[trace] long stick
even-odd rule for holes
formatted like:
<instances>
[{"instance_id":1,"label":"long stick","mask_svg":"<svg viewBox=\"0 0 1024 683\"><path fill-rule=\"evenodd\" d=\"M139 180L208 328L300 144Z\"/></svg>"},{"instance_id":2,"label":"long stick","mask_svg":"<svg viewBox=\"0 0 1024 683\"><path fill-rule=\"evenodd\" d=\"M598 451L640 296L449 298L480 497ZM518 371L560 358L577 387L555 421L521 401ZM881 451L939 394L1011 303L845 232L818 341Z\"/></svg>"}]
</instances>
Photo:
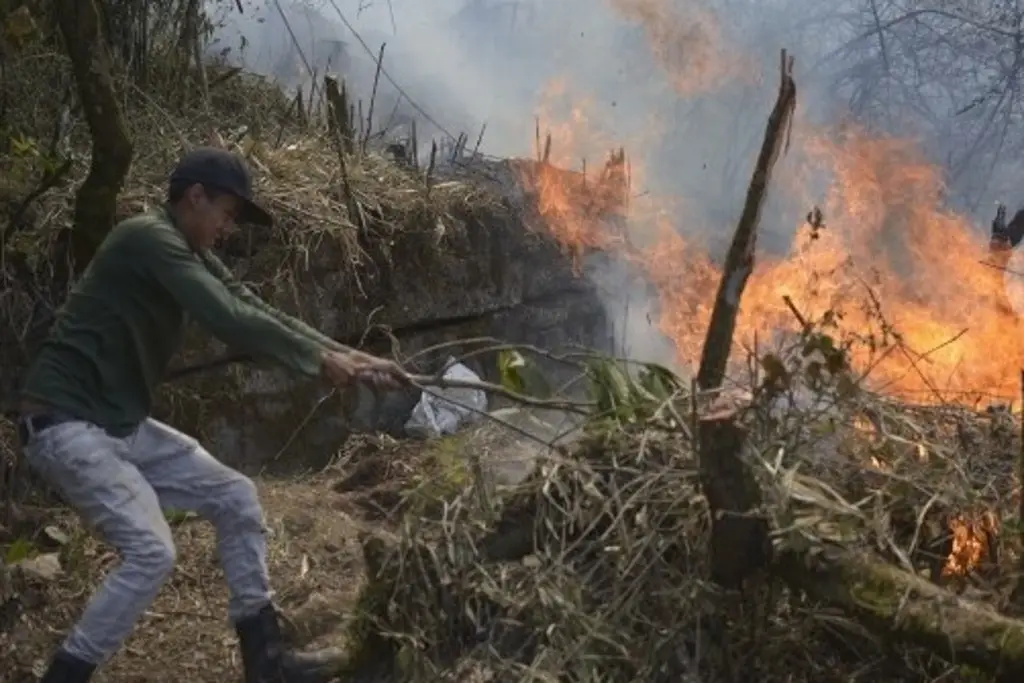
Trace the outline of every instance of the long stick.
<instances>
[{"instance_id":1,"label":"long stick","mask_svg":"<svg viewBox=\"0 0 1024 683\"><path fill-rule=\"evenodd\" d=\"M796 87L792 75L793 59L781 50L781 81L777 101L767 123L764 141L748 190L744 207L725 262L703 349L697 380L701 389L706 390L716 388L721 385L725 377L741 297L753 268L758 225L773 168L784 143L796 101Z\"/></svg>"},{"instance_id":2,"label":"long stick","mask_svg":"<svg viewBox=\"0 0 1024 683\"><path fill-rule=\"evenodd\" d=\"M376 69L373 83L366 122L366 128L362 143L361 149L365 153L369 139L371 135L373 126L372 122L374 109L382 66L385 47L387 43L382 43L380 49L377 60Z\"/></svg>"},{"instance_id":3,"label":"long stick","mask_svg":"<svg viewBox=\"0 0 1024 683\"><path fill-rule=\"evenodd\" d=\"M410 380L413 385L426 391L430 388L445 389L449 388L479 390L489 395L498 395L520 404L540 408L552 410L570 412L588 416L593 414L596 403L590 402L576 402L557 399L539 399L507 389L501 385L480 380L468 380L452 379L431 375L411 375Z\"/></svg>"}]
</instances>

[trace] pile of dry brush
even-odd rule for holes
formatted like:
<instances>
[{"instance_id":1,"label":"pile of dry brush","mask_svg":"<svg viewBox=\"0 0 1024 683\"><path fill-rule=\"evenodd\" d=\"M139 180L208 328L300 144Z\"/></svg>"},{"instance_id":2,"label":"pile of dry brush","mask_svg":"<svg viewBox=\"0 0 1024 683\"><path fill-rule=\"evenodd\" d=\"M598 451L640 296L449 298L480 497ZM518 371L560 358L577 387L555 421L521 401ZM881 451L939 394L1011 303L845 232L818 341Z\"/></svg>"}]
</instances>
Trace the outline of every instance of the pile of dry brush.
<instances>
[{"instance_id":1,"label":"pile of dry brush","mask_svg":"<svg viewBox=\"0 0 1024 683\"><path fill-rule=\"evenodd\" d=\"M1020 517L1015 455L1021 451L1020 421L1007 410L972 411L958 407L905 405L871 393L858 384L847 362L854 338L798 315L801 332L780 347L751 359L751 378L723 389L738 301L723 289L719 292L697 380L691 387L657 365L630 369L606 359L587 363L594 411L575 446L541 448L535 473L520 485L496 490L478 480L429 516L410 514L395 534L370 534L363 541L369 577L352 630L351 674L357 681L388 674L409 680L576 681L782 681L938 679L1016 681L1024 674L1024 624L1019 580L1024 544L1005 522ZM766 129L765 144L722 281L752 266L757 220L772 166L782 144L796 92L784 54L779 101Z\"/></svg>"},{"instance_id":2,"label":"pile of dry brush","mask_svg":"<svg viewBox=\"0 0 1024 683\"><path fill-rule=\"evenodd\" d=\"M539 452L537 471L524 483L495 491L478 480L428 515L408 514L397 534L368 536L363 544L370 577L353 630L353 667L360 677L388 665L415 680L465 680L467 669L496 681L831 680L841 672L891 680L923 680L968 664L1006 681L1024 671L1024 623L1015 619L1021 545L1016 535L1000 528L1000 521L1016 517L1015 453L1020 449L1019 422L1003 410L980 414L953 407L909 407L860 390L849 393L816 382L812 401L799 373L789 405L762 385L746 396L722 397L702 408L693 393L661 368L644 368L633 378L609 360L591 366L593 394L603 407L571 449L551 448ZM709 507L707 457L717 458L719 486L752 502L744 517L725 517ZM730 458L741 467L728 472Z\"/></svg>"}]
</instances>

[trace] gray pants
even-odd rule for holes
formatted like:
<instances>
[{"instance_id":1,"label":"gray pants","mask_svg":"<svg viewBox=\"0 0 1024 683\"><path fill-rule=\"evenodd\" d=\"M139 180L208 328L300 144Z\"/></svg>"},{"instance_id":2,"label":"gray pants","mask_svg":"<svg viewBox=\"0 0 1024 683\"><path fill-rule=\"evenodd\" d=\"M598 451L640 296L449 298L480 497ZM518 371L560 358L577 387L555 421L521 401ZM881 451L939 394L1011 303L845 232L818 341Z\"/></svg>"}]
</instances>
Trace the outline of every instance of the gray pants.
<instances>
[{"instance_id":1,"label":"gray pants","mask_svg":"<svg viewBox=\"0 0 1024 683\"><path fill-rule=\"evenodd\" d=\"M146 420L134 434L124 439L113 438L96 426L80 421L61 423L30 436L24 451L28 462L45 480L58 489L91 529L120 552L122 563L108 576L63 645L70 655L100 665L116 652L155 597L172 570L176 557L171 531L162 509L189 510L210 521L216 530L219 557L229 590L229 618L234 621L255 614L271 602L262 514L254 483L247 477L217 461L193 439L155 420Z\"/></svg>"}]
</instances>

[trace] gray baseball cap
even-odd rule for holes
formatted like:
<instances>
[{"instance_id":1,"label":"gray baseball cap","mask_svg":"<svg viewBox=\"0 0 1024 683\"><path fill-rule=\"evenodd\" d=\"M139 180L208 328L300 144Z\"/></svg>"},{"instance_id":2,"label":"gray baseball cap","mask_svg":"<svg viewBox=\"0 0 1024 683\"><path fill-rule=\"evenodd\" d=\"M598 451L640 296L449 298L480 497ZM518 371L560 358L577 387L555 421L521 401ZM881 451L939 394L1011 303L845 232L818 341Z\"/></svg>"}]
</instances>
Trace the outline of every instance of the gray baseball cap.
<instances>
[{"instance_id":1,"label":"gray baseball cap","mask_svg":"<svg viewBox=\"0 0 1024 683\"><path fill-rule=\"evenodd\" d=\"M188 152L181 158L171 174L170 181L172 185L181 182L196 183L234 195L243 200L243 207L238 217L238 222L270 227L273 223L273 217L253 200L252 184L252 176L245 162L239 155L218 147L199 147Z\"/></svg>"}]
</instances>

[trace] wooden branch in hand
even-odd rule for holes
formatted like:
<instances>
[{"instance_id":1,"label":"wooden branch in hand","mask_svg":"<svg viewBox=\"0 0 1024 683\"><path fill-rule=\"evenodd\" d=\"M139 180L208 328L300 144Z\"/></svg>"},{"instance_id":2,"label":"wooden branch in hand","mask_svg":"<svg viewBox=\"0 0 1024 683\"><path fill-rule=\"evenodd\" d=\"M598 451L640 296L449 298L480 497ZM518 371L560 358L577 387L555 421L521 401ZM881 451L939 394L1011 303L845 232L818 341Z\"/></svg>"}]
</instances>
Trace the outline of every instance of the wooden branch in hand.
<instances>
[{"instance_id":1,"label":"wooden branch in hand","mask_svg":"<svg viewBox=\"0 0 1024 683\"><path fill-rule=\"evenodd\" d=\"M571 412L583 415L589 415L595 406L594 402L573 402L560 399L542 399L533 397L510 390L498 384L482 381L450 379L434 375L410 375L413 385L423 390L431 388L442 389L451 388L478 389L489 395L498 395L520 404L543 409ZM182 368L169 373L168 379L172 380L179 379L205 371L236 363L251 362L254 358L246 354L232 354L208 362Z\"/></svg>"},{"instance_id":2,"label":"wooden branch in hand","mask_svg":"<svg viewBox=\"0 0 1024 683\"><path fill-rule=\"evenodd\" d=\"M540 399L516 392L497 384L479 380L473 380L453 379L435 375L410 375L412 385L426 391L431 388L444 389L462 389L479 390L489 395L498 395L520 404L538 408L576 413L582 415L591 415L595 407L594 402L574 402L561 399Z\"/></svg>"}]
</instances>

